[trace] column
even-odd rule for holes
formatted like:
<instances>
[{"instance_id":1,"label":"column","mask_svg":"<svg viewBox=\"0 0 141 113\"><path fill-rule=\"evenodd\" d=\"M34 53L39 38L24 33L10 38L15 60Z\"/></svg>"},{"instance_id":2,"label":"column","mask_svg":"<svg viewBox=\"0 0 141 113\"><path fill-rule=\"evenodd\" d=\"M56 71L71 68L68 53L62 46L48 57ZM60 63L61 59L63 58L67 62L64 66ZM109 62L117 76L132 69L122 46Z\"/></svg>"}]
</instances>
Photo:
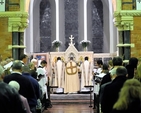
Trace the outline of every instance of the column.
<instances>
[{"instance_id":1,"label":"column","mask_svg":"<svg viewBox=\"0 0 141 113\"><path fill-rule=\"evenodd\" d=\"M16 45L20 45L20 33L18 32L12 32L12 46ZM20 51L19 48L12 48L12 57L16 60L18 60L20 55Z\"/></svg>"},{"instance_id":2,"label":"column","mask_svg":"<svg viewBox=\"0 0 141 113\"><path fill-rule=\"evenodd\" d=\"M125 47L123 48L124 54L124 60L129 60L131 51L130 47L131 49L130 45L129 47ZM123 38L124 44L130 44L130 30L126 31L124 31L124 38L123 36L124 40Z\"/></svg>"}]
</instances>

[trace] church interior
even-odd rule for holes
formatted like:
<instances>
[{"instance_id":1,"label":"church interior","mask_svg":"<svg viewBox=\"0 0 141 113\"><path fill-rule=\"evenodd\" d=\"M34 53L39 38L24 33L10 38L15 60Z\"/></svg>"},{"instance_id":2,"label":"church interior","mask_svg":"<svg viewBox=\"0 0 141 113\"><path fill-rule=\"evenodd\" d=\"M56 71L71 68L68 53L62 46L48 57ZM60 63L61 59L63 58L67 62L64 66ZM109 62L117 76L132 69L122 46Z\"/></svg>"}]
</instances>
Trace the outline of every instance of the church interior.
<instances>
[{"instance_id":1,"label":"church interior","mask_svg":"<svg viewBox=\"0 0 141 113\"><path fill-rule=\"evenodd\" d=\"M52 69L56 62L58 56L66 63L68 62L70 57L73 56L79 67L83 60L87 55L89 57L89 61L92 62L94 68L96 65L96 60L102 60L105 64L114 57L119 56L123 59L123 63L128 64L131 57L135 57L141 60L141 0L0 0L0 49L3 59L10 57L16 60L19 59L21 54L27 54L30 61L32 58L36 58L41 61L42 59L47 61L47 69L49 76L53 77L49 80L53 85L53 80L55 75ZM91 93L83 93L78 96L77 94L71 95L52 94L50 98L51 98L53 106L42 113L69 113L90 113L99 113L94 109L88 106L94 102L91 99ZM55 91L52 87L51 92Z\"/></svg>"}]
</instances>

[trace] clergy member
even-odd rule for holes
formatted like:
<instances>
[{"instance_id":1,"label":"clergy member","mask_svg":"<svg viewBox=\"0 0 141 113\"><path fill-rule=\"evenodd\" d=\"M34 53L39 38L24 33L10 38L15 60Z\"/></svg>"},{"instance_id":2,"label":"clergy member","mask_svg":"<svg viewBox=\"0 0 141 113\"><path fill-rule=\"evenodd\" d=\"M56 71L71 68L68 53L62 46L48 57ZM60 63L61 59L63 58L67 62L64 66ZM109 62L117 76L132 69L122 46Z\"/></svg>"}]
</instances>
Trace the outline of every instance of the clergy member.
<instances>
[{"instance_id":1,"label":"clergy member","mask_svg":"<svg viewBox=\"0 0 141 113\"><path fill-rule=\"evenodd\" d=\"M87 56L84 58L84 62L82 63L80 67L81 75L81 92L89 91L89 88L85 88L85 86L88 86L93 85L93 81L91 80L93 80L93 76L92 72L93 70L93 66L91 62L89 62L89 58Z\"/></svg>"},{"instance_id":2,"label":"clergy member","mask_svg":"<svg viewBox=\"0 0 141 113\"><path fill-rule=\"evenodd\" d=\"M64 71L65 65L63 61L62 61L60 57L57 57L57 62L56 62L54 67L55 77L55 86L58 86L57 90L56 88L56 93L63 93L64 88L64 84L65 78L64 80L64 75L65 69Z\"/></svg>"},{"instance_id":3,"label":"clergy member","mask_svg":"<svg viewBox=\"0 0 141 113\"><path fill-rule=\"evenodd\" d=\"M73 57L70 57L70 61L66 64L65 71L65 84L64 93L77 93L80 89L80 83L78 73L77 63L74 61L73 62Z\"/></svg>"}]
</instances>

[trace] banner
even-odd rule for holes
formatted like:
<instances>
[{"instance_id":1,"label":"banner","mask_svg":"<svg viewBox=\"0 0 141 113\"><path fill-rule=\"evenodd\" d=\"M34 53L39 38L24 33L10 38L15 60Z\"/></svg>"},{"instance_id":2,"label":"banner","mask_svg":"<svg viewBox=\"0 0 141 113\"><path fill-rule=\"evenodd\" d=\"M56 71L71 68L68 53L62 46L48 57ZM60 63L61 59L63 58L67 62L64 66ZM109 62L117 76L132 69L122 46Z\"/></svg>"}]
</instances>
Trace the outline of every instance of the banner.
<instances>
[{"instance_id":1,"label":"banner","mask_svg":"<svg viewBox=\"0 0 141 113\"><path fill-rule=\"evenodd\" d=\"M0 12L6 11L5 10L5 0L0 0Z\"/></svg>"}]
</instances>

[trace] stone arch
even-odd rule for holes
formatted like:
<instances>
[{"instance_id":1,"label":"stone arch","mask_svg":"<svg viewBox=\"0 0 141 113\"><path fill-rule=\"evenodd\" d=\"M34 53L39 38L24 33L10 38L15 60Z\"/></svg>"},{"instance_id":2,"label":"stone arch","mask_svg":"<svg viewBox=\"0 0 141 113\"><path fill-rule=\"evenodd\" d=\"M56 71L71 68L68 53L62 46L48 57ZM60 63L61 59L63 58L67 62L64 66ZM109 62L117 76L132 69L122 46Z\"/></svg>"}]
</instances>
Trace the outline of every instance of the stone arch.
<instances>
[{"instance_id":1,"label":"stone arch","mask_svg":"<svg viewBox=\"0 0 141 113\"><path fill-rule=\"evenodd\" d=\"M41 0L31 0L30 2L29 17L29 24L24 33L25 45L26 47L25 52L27 53L31 53L40 52L40 30L39 26L40 16L39 10L40 12L40 4ZM54 24L56 22L54 22L55 20L55 9L56 8L52 9L52 20ZM54 37L55 32L54 28L55 30L55 25L53 24L51 25L52 27L52 35L53 33L52 37ZM55 0L49 0L49 1L51 5L51 7L55 7Z\"/></svg>"}]
</instances>

